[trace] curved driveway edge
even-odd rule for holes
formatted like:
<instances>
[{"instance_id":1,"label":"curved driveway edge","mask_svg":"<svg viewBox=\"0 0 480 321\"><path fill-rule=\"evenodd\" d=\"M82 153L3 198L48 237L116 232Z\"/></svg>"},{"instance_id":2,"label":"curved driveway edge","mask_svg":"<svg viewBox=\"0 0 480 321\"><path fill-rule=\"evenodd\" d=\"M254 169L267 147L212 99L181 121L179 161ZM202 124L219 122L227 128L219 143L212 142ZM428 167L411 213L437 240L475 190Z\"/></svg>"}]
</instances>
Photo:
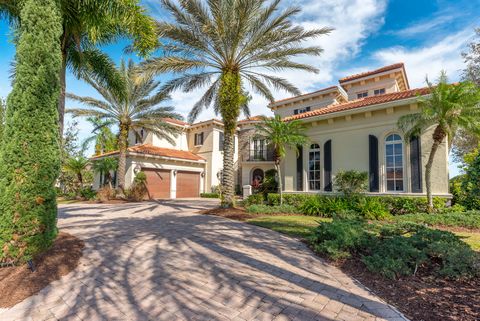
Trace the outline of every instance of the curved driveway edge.
<instances>
[{"instance_id":1,"label":"curved driveway edge","mask_svg":"<svg viewBox=\"0 0 480 321\"><path fill-rule=\"evenodd\" d=\"M236 320L406 320L402 315L338 269L318 258L301 242L276 232L255 226L214 216L197 214L199 210L215 206L217 201L207 200L167 201L107 205L97 204L63 205L59 207L59 228L85 240L86 246L80 265L75 271L53 283L36 295L7 310L0 310L1 320Z\"/></svg>"}]
</instances>

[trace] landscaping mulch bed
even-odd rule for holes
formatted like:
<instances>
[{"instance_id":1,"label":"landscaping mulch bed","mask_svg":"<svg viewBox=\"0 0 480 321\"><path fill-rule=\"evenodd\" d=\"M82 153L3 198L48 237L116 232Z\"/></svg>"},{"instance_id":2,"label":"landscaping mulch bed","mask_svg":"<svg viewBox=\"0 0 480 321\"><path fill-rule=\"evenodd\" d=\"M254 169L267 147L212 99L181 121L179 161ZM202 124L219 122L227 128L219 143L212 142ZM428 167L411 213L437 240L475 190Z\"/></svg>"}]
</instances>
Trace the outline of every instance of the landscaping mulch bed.
<instances>
[{"instance_id":1,"label":"landscaping mulch bed","mask_svg":"<svg viewBox=\"0 0 480 321\"><path fill-rule=\"evenodd\" d=\"M358 280L364 285L370 289L377 295L396 307L412 321L446 321L450 320L461 321L469 321L480 320L480 278L467 281L452 281L423 276L413 276L404 278L397 280L389 280L371 272L357 259L349 259L338 266L346 273Z\"/></svg>"},{"instance_id":2,"label":"landscaping mulch bed","mask_svg":"<svg viewBox=\"0 0 480 321\"><path fill-rule=\"evenodd\" d=\"M19 266L0 268L0 308L6 308L11 307L29 297L35 294L52 282L59 279L76 268L82 255L84 246L84 242L76 237L66 233L59 233L59 234L52 247L34 261L35 265L35 271L33 272L28 268L26 264Z\"/></svg>"},{"instance_id":3,"label":"landscaping mulch bed","mask_svg":"<svg viewBox=\"0 0 480 321\"><path fill-rule=\"evenodd\" d=\"M241 221L245 221L249 219L259 217L259 215L257 214L253 214L246 212L245 208L241 208L235 207L237 208L216 208L200 211L201 214L212 215L223 217L227 218Z\"/></svg>"}]
</instances>

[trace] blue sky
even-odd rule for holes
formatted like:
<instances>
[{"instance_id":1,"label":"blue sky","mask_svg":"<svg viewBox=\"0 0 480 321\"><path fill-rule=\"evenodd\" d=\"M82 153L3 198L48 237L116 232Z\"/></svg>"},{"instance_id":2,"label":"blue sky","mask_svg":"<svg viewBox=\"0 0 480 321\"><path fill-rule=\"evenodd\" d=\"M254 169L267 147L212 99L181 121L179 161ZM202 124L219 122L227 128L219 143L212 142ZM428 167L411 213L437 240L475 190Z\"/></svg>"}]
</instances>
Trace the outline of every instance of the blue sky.
<instances>
[{"instance_id":1,"label":"blue sky","mask_svg":"<svg viewBox=\"0 0 480 321\"><path fill-rule=\"evenodd\" d=\"M284 5L299 5L302 9L302 13L298 15L295 22L307 28L328 26L336 28L330 35L313 41L325 49L321 57L305 57L298 60L315 65L321 70L319 74L308 74L296 72L286 72L281 74L305 92L336 84L338 78L354 73L377 68L392 63L404 61L411 87L422 87L427 73L433 80L443 68L447 71L452 81L458 80L461 71L464 67L461 54L465 49L466 44L474 39L474 27L480 27L480 0L459 0L455 1L437 0L300 0L288 1L284 0ZM9 76L10 64L14 55L14 48L11 42L11 32L6 21L0 21L0 97L6 97L11 89ZM177 92L172 95L172 105L185 116L201 92L185 93ZM80 95L97 96L91 88L69 75L67 82L67 90ZM123 49L129 42L122 41L104 49L116 61L128 56L123 53ZM267 102L254 94L251 106L252 114L268 114ZM157 0L142 0L152 15L159 19L167 19ZM80 121L80 137L87 137L92 130L85 122ZM212 111L205 111L199 119L206 119L214 117ZM274 98L279 99L287 97L286 93L276 92ZM458 173L456 164L451 164L450 169L452 175Z\"/></svg>"}]
</instances>

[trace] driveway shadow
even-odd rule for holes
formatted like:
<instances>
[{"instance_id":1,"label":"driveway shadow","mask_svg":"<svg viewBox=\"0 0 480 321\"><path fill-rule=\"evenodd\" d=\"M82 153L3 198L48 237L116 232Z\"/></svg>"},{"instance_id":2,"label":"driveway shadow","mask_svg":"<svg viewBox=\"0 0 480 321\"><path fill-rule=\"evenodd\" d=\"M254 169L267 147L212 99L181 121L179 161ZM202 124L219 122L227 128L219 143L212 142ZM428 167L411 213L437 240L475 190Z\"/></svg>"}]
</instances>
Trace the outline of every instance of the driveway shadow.
<instances>
[{"instance_id":1,"label":"driveway shadow","mask_svg":"<svg viewBox=\"0 0 480 321\"><path fill-rule=\"evenodd\" d=\"M256 226L208 215L200 215L193 212L216 205L194 201L177 202L164 201L134 204L67 206L60 207L59 228L85 240L86 246L81 266L73 272L12 309L19 317L53 316L58 319L105 320L269 320L339 320L343 319L364 320L371 318L401 318L397 313L341 272L313 255L304 244L281 234Z\"/></svg>"}]
</instances>

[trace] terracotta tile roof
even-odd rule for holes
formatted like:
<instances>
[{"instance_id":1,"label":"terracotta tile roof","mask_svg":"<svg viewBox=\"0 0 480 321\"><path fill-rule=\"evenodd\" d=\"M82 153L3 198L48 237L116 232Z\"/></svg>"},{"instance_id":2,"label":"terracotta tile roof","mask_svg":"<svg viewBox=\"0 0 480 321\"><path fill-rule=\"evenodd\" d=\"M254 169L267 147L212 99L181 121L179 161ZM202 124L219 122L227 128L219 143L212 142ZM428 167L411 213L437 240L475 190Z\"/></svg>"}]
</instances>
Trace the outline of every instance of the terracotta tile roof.
<instances>
[{"instance_id":1,"label":"terracotta tile roof","mask_svg":"<svg viewBox=\"0 0 480 321\"><path fill-rule=\"evenodd\" d=\"M266 116L262 116L258 115L256 116L252 116L248 118L240 120L240 121L237 122L239 123L244 123L254 121L260 121Z\"/></svg>"},{"instance_id":2,"label":"terracotta tile roof","mask_svg":"<svg viewBox=\"0 0 480 321\"><path fill-rule=\"evenodd\" d=\"M364 98L336 105L332 105L301 114L289 116L284 118L285 121L300 119L322 115L364 107L400 100L414 97L420 95L427 95L430 91L428 87L424 88L420 88L404 91L369 97Z\"/></svg>"},{"instance_id":3,"label":"terracotta tile roof","mask_svg":"<svg viewBox=\"0 0 480 321\"><path fill-rule=\"evenodd\" d=\"M164 121L179 125L186 126L184 125L189 125L188 123L181 120L176 119L172 118L164 118Z\"/></svg>"},{"instance_id":4,"label":"terracotta tile roof","mask_svg":"<svg viewBox=\"0 0 480 321\"><path fill-rule=\"evenodd\" d=\"M283 99L272 102L270 105L273 105L278 103L283 102L301 97L310 95L314 94L319 93L337 88L339 87L335 85L333 86L327 87L319 90L303 94L296 96Z\"/></svg>"},{"instance_id":5,"label":"terracotta tile roof","mask_svg":"<svg viewBox=\"0 0 480 321\"><path fill-rule=\"evenodd\" d=\"M397 63L387 66L385 66L381 68L371 71L369 71L353 75L347 76L343 78L342 78L338 81L341 83L361 78L388 71L404 67L404 63Z\"/></svg>"},{"instance_id":6,"label":"terracotta tile roof","mask_svg":"<svg viewBox=\"0 0 480 321\"><path fill-rule=\"evenodd\" d=\"M148 144L139 145L133 146L128 148L128 153L136 153L157 156L190 160L196 161L205 160L202 157L191 152L187 151L159 147ZM101 157L118 154L118 151L115 151L103 154L92 157L91 159L95 159Z\"/></svg>"}]
</instances>

